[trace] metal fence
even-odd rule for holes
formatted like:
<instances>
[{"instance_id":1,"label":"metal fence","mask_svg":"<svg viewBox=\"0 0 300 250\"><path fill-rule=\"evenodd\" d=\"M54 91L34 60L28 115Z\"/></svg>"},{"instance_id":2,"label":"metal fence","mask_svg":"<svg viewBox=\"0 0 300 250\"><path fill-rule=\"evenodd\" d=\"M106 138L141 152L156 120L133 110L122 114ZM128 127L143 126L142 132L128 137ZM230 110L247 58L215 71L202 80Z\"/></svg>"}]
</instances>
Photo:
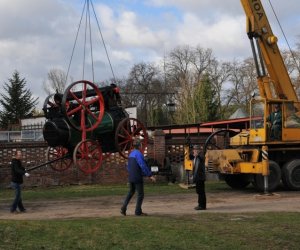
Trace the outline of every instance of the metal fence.
<instances>
[{"instance_id":1,"label":"metal fence","mask_svg":"<svg viewBox=\"0 0 300 250\"><path fill-rule=\"evenodd\" d=\"M12 131L0 131L0 142L13 142L32 141L44 141L43 134L41 129L37 129L39 130L30 130Z\"/></svg>"}]
</instances>

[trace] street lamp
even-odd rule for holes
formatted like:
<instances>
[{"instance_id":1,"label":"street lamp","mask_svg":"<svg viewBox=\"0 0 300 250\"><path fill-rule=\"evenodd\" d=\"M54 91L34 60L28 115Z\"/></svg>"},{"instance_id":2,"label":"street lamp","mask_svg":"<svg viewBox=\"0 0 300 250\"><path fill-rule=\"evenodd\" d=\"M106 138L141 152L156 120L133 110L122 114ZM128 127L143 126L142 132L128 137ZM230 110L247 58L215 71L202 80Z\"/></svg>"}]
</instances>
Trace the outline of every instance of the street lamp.
<instances>
[{"instance_id":1,"label":"street lamp","mask_svg":"<svg viewBox=\"0 0 300 250\"><path fill-rule=\"evenodd\" d=\"M169 115L170 113L171 121L171 126L173 122L173 115L175 112L176 108L176 104L173 102L171 101L173 100L169 100L167 104L166 104Z\"/></svg>"},{"instance_id":2,"label":"street lamp","mask_svg":"<svg viewBox=\"0 0 300 250\"><path fill-rule=\"evenodd\" d=\"M175 112L176 107L175 106L177 105L170 100L166 105L167 105L168 112L172 114Z\"/></svg>"}]
</instances>

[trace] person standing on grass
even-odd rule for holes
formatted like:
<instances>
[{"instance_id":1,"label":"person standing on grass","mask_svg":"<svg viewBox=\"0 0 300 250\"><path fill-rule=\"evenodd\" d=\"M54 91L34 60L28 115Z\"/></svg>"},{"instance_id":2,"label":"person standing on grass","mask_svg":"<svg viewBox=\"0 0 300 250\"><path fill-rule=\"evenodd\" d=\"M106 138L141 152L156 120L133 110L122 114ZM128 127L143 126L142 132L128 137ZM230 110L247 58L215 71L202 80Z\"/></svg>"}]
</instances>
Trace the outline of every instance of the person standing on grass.
<instances>
[{"instance_id":1,"label":"person standing on grass","mask_svg":"<svg viewBox=\"0 0 300 250\"><path fill-rule=\"evenodd\" d=\"M143 155L140 150L141 146L141 142L139 138L135 138L133 142L134 150L129 154L127 167L129 176L129 191L125 199L120 211L122 215L126 216L127 207L136 190L137 192L137 196L135 212L135 216L146 216L147 214L142 212L142 205L144 197L144 186L143 177L146 176L150 178L154 183L156 180L152 174L146 163Z\"/></svg>"},{"instance_id":2,"label":"person standing on grass","mask_svg":"<svg viewBox=\"0 0 300 250\"><path fill-rule=\"evenodd\" d=\"M17 207L20 211L21 212L25 212L26 210L23 205L22 201L21 192L21 186L23 182L23 175L24 175L29 178L29 174L26 171L24 167L22 165L22 152L20 151L16 151L16 153L13 157L11 163L11 171L12 177L11 182L11 186L15 191L15 197L10 209L11 214L12 213L16 213L17 211Z\"/></svg>"},{"instance_id":3,"label":"person standing on grass","mask_svg":"<svg viewBox=\"0 0 300 250\"><path fill-rule=\"evenodd\" d=\"M193 172L193 181L196 185L196 191L198 195L198 205L193 209L198 210L206 210L206 203L205 182L206 178L205 173L205 164L204 160L203 151L200 150L200 146L198 145L194 145L193 148L193 154L194 158L193 161L194 165Z\"/></svg>"}]
</instances>

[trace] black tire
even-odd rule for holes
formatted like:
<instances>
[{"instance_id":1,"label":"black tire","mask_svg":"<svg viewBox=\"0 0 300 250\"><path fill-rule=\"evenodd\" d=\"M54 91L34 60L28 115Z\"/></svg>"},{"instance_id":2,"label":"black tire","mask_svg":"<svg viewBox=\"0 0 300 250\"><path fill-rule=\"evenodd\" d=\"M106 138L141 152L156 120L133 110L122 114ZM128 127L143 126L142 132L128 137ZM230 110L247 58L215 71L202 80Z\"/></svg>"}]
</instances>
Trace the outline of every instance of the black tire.
<instances>
[{"instance_id":1,"label":"black tire","mask_svg":"<svg viewBox=\"0 0 300 250\"><path fill-rule=\"evenodd\" d=\"M285 173L286 165L290 162L288 162L284 164L281 170L281 180L283 185L285 189L289 190L289 187L286 179L286 175Z\"/></svg>"},{"instance_id":2,"label":"black tire","mask_svg":"<svg viewBox=\"0 0 300 250\"><path fill-rule=\"evenodd\" d=\"M291 190L300 190L300 159L296 159L286 163L283 167L282 172L283 182L286 187Z\"/></svg>"},{"instance_id":3,"label":"black tire","mask_svg":"<svg viewBox=\"0 0 300 250\"><path fill-rule=\"evenodd\" d=\"M272 161L269 161L269 168L270 174L268 177L268 191L273 191L278 188L279 184L280 186L281 174L281 170L279 166L276 162ZM254 182L253 184L255 188L259 191L264 191L264 176L256 174L254 177Z\"/></svg>"},{"instance_id":4,"label":"black tire","mask_svg":"<svg viewBox=\"0 0 300 250\"><path fill-rule=\"evenodd\" d=\"M250 176L247 174L236 174L232 175L226 175L224 179L227 185L234 189L243 189L247 187L250 183Z\"/></svg>"},{"instance_id":5,"label":"black tire","mask_svg":"<svg viewBox=\"0 0 300 250\"><path fill-rule=\"evenodd\" d=\"M255 190L259 190L257 184L255 180L255 175L251 183L253 186Z\"/></svg>"}]
</instances>

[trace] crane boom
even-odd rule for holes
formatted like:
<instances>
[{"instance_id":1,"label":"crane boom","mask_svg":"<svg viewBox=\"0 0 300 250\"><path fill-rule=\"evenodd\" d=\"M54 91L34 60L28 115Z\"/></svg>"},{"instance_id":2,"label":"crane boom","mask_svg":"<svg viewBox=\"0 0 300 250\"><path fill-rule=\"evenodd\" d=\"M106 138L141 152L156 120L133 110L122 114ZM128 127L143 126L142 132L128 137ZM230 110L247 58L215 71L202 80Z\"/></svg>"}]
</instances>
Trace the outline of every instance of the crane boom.
<instances>
[{"instance_id":1,"label":"crane boom","mask_svg":"<svg viewBox=\"0 0 300 250\"><path fill-rule=\"evenodd\" d=\"M287 99L293 101L299 101L290 78L287 71L279 49L277 43L277 38L273 33L264 9L260 0L240 0L245 12L247 20L247 33L250 40L258 75L258 84L261 97L269 99ZM266 66L268 74L267 76L264 68ZM257 49L255 51L255 44Z\"/></svg>"}]
</instances>

